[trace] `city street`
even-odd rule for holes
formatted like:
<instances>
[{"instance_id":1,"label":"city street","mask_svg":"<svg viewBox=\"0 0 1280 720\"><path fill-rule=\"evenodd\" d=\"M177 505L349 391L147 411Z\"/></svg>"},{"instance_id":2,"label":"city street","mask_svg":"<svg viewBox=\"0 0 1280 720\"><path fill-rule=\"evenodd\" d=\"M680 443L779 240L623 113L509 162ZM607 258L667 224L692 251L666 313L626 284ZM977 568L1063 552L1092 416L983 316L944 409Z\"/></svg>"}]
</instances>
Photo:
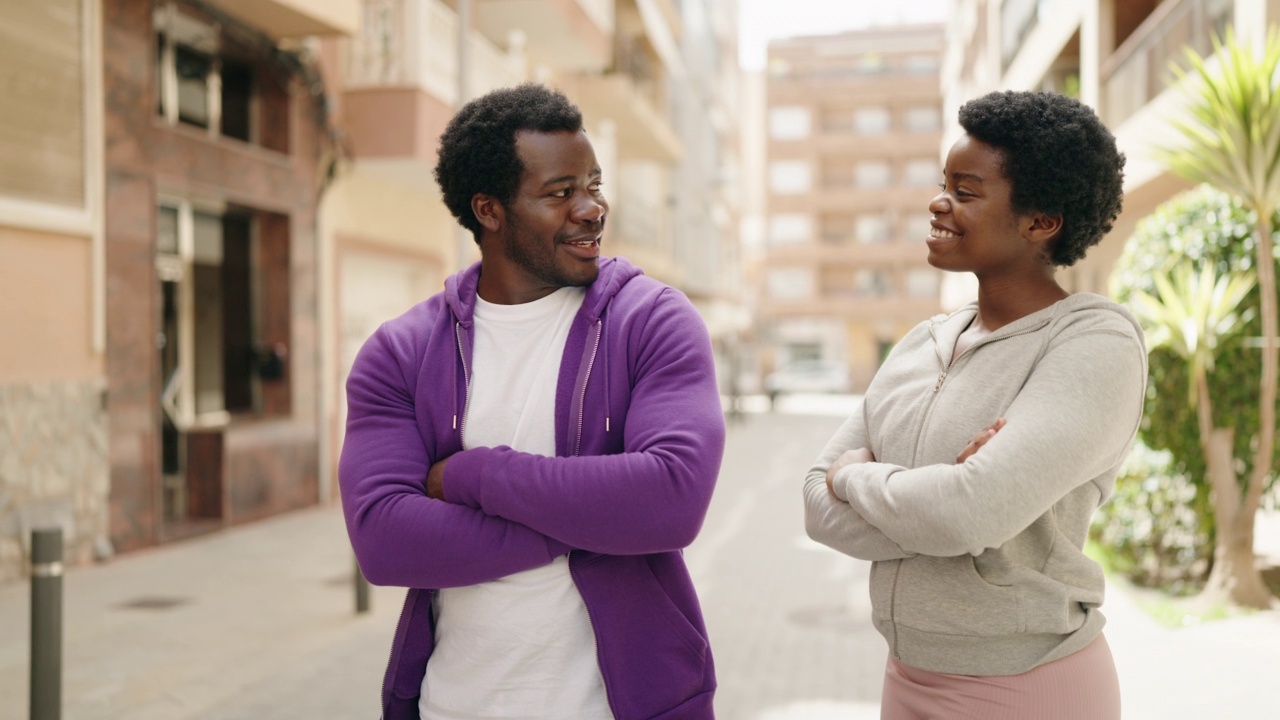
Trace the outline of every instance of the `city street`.
<instances>
[{"instance_id":1,"label":"city street","mask_svg":"<svg viewBox=\"0 0 1280 720\"><path fill-rule=\"evenodd\" d=\"M281 720L376 717L379 682L403 591L374 587L370 614L355 615L351 558L338 507L298 512L185 542L123 556L107 564L70 570L65 579L64 717L79 720ZM707 524L686 555L703 600L720 678L716 712L722 720L864 720L876 718L886 644L870 626L865 565L816 545L804 536L799 486L804 472L851 403L842 398L782 399L777 413L750 412L732 427L723 471ZM1107 598L1108 634L1121 674L1127 720L1251 719L1275 717L1270 684L1280 663L1280 613L1273 612L1172 630L1157 625L1113 585ZM0 587L0 719L26 719L29 587L25 582Z\"/></svg>"}]
</instances>

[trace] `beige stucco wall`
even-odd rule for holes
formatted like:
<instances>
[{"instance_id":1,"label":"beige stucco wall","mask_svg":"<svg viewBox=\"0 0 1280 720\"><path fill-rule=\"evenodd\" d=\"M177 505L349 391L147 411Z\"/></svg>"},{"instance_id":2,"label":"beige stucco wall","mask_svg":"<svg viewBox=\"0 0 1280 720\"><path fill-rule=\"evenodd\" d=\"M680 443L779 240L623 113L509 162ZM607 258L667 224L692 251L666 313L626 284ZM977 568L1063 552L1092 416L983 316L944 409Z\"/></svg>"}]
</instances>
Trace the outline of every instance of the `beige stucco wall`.
<instances>
[{"instance_id":1,"label":"beige stucco wall","mask_svg":"<svg viewBox=\"0 0 1280 720\"><path fill-rule=\"evenodd\" d=\"M336 490L336 463L341 444L345 375L350 358L353 333L364 333L371 314L388 315L391 302L382 291L375 297L361 289L378 267L398 267L409 273L392 273L387 284L416 289L420 297L405 300L421 300L442 287L442 278L458 267L459 227L445 207L425 165L412 161L373 161L369 167L349 166L326 192L321 205L319 222L322 241L321 284L324 369L322 388L325 432L320 493L322 499L334 497ZM352 286L353 271L360 282Z\"/></svg>"},{"instance_id":2,"label":"beige stucco wall","mask_svg":"<svg viewBox=\"0 0 1280 720\"><path fill-rule=\"evenodd\" d=\"M100 377L104 372L104 357L92 349L92 247L90 238L46 233L0 226L0 340L0 384L24 381L82 380Z\"/></svg>"}]
</instances>

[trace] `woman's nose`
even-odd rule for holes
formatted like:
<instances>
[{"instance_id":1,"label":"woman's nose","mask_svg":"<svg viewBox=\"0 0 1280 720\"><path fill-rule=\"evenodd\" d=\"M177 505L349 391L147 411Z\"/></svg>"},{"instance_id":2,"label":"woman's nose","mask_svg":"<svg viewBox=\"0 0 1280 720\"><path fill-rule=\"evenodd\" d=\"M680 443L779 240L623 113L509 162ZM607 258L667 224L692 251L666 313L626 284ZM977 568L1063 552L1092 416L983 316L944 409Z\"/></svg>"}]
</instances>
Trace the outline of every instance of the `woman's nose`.
<instances>
[{"instance_id":1,"label":"woman's nose","mask_svg":"<svg viewBox=\"0 0 1280 720\"><path fill-rule=\"evenodd\" d=\"M950 211L950 199L945 190L935 195L930 201L928 205L928 210L935 215Z\"/></svg>"}]
</instances>

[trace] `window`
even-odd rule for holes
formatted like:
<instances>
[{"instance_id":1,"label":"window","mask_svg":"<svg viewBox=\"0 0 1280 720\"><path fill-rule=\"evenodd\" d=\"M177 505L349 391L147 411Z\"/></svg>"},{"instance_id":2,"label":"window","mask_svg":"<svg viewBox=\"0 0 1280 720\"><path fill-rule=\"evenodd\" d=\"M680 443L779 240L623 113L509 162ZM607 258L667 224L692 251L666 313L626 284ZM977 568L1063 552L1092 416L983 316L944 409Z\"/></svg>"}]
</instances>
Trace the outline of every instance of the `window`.
<instances>
[{"instance_id":1,"label":"window","mask_svg":"<svg viewBox=\"0 0 1280 720\"><path fill-rule=\"evenodd\" d=\"M917 75L933 75L939 72L939 58L935 55L910 55L905 59L904 68L907 73Z\"/></svg>"},{"instance_id":2,"label":"window","mask_svg":"<svg viewBox=\"0 0 1280 720\"><path fill-rule=\"evenodd\" d=\"M858 295L876 297L886 295L889 289L888 279L884 272L875 270L861 269L855 272L854 280L855 290Z\"/></svg>"},{"instance_id":3,"label":"window","mask_svg":"<svg viewBox=\"0 0 1280 720\"><path fill-rule=\"evenodd\" d=\"M941 126L940 112L937 108L924 106L911 108L907 110L904 116L904 128L910 132L937 132Z\"/></svg>"},{"instance_id":4,"label":"window","mask_svg":"<svg viewBox=\"0 0 1280 720\"><path fill-rule=\"evenodd\" d=\"M770 135L773 139L784 140L802 139L808 137L811 132L811 114L808 108L795 106L773 107L769 114L769 121Z\"/></svg>"},{"instance_id":5,"label":"window","mask_svg":"<svg viewBox=\"0 0 1280 720\"><path fill-rule=\"evenodd\" d=\"M798 300L811 298L815 291L813 272L803 268L783 268L769 271L766 276L766 286L770 297L781 300Z\"/></svg>"},{"instance_id":6,"label":"window","mask_svg":"<svg viewBox=\"0 0 1280 720\"><path fill-rule=\"evenodd\" d=\"M881 161L868 161L857 164L854 170L854 183L861 188L882 188L889 185L891 178L891 171L888 163Z\"/></svg>"},{"instance_id":7,"label":"window","mask_svg":"<svg viewBox=\"0 0 1280 720\"><path fill-rule=\"evenodd\" d=\"M770 164L770 187L773 192L784 195L793 194L799 194L810 190L812 182L810 165L807 161L793 160L786 161L776 161Z\"/></svg>"},{"instance_id":8,"label":"window","mask_svg":"<svg viewBox=\"0 0 1280 720\"><path fill-rule=\"evenodd\" d=\"M884 108L861 108L854 112L853 121L856 132L860 134L882 134L889 131L891 124L891 117L889 111Z\"/></svg>"},{"instance_id":9,"label":"window","mask_svg":"<svg viewBox=\"0 0 1280 720\"><path fill-rule=\"evenodd\" d=\"M937 162L931 159L915 159L907 161L904 167L904 184L910 187L926 187L938 184L942 172Z\"/></svg>"},{"instance_id":10,"label":"window","mask_svg":"<svg viewBox=\"0 0 1280 720\"><path fill-rule=\"evenodd\" d=\"M288 90L275 74L269 49L242 46L221 35L215 26L189 16L172 4L158 5L153 16L157 30L155 99L158 113L171 125L181 124L208 130L211 136L232 138L282 152L288 152Z\"/></svg>"},{"instance_id":11,"label":"window","mask_svg":"<svg viewBox=\"0 0 1280 720\"><path fill-rule=\"evenodd\" d=\"M159 340L162 396L161 401L166 420L177 431L227 424L232 413L288 414L288 383L283 381L288 335L288 220L282 216L233 208L200 207L182 199L163 200L157 209L156 273L160 281L161 325Z\"/></svg>"},{"instance_id":12,"label":"window","mask_svg":"<svg viewBox=\"0 0 1280 720\"><path fill-rule=\"evenodd\" d=\"M922 242L929 236L931 229L931 214L920 214L918 215L913 215L905 221L904 234L906 241L914 243Z\"/></svg>"},{"instance_id":13,"label":"window","mask_svg":"<svg viewBox=\"0 0 1280 720\"><path fill-rule=\"evenodd\" d=\"M769 244L774 245L782 245L808 242L812 233L812 222L809 215L795 213L779 214L771 216L769 228Z\"/></svg>"},{"instance_id":14,"label":"window","mask_svg":"<svg viewBox=\"0 0 1280 720\"><path fill-rule=\"evenodd\" d=\"M906 277L906 287L907 295L914 298L937 298L939 294L939 271L927 268L916 268L908 271Z\"/></svg>"},{"instance_id":15,"label":"window","mask_svg":"<svg viewBox=\"0 0 1280 720\"><path fill-rule=\"evenodd\" d=\"M892 238L892 230L890 220L885 215L877 214L859 216L855 223L855 235L860 244L877 244L887 242Z\"/></svg>"},{"instance_id":16,"label":"window","mask_svg":"<svg viewBox=\"0 0 1280 720\"><path fill-rule=\"evenodd\" d=\"M885 59L881 54L873 52L869 52L862 55L858 62L857 68L857 72L861 74L879 74L887 71L887 64Z\"/></svg>"},{"instance_id":17,"label":"window","mask_svg":"<svg viewBox=\"0 0 1280 720\"><path fill-rule=\"evenodd\" d=\"M5 95L0 104L0 196L76 208L86 206L85 86L91 81L85 75L84 39L87 32L82 26L85 13L79 0L47 0L40 2L6 3L0 28L0 73Z\"/></svg>"}]
</instances>

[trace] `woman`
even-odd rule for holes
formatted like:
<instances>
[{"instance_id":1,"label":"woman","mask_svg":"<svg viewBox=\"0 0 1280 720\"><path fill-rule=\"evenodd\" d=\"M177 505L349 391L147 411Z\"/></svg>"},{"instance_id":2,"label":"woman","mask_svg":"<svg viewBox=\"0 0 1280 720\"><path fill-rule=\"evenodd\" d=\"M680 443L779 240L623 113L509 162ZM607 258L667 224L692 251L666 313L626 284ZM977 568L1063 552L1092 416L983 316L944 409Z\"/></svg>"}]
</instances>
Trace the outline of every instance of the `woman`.
<instances>
[{"instance_id":1,"label":"woman","mask_svg":"<svg viewBox=\"0 0 1280 720\"><path fill-rule=\"evenodd\" d=\"M1068 293L1054 278L1055 267L1072 265L1109 230L1121 207L1123 159L1111 134L1090 109L1074 100L1049 93L1002 92L968 102L958 113L964 134L948 152L941 189L928 206L934 217L927 243L930 265L951 272L972 272L978 280L978 302L916 326L893 350L866 391L862 405L832 438L805 479L806 525L811 538L854 557L872 561L870 584L874 624L890 644L882 700L882 719L1101 720L1121 717L1116 669L1102 632L1103 573L1082 551L1092 513L1108 496L1138 428L1147 374L1142 332L1129 312L1098 294Z\"/></svg>"}]
</instances>

